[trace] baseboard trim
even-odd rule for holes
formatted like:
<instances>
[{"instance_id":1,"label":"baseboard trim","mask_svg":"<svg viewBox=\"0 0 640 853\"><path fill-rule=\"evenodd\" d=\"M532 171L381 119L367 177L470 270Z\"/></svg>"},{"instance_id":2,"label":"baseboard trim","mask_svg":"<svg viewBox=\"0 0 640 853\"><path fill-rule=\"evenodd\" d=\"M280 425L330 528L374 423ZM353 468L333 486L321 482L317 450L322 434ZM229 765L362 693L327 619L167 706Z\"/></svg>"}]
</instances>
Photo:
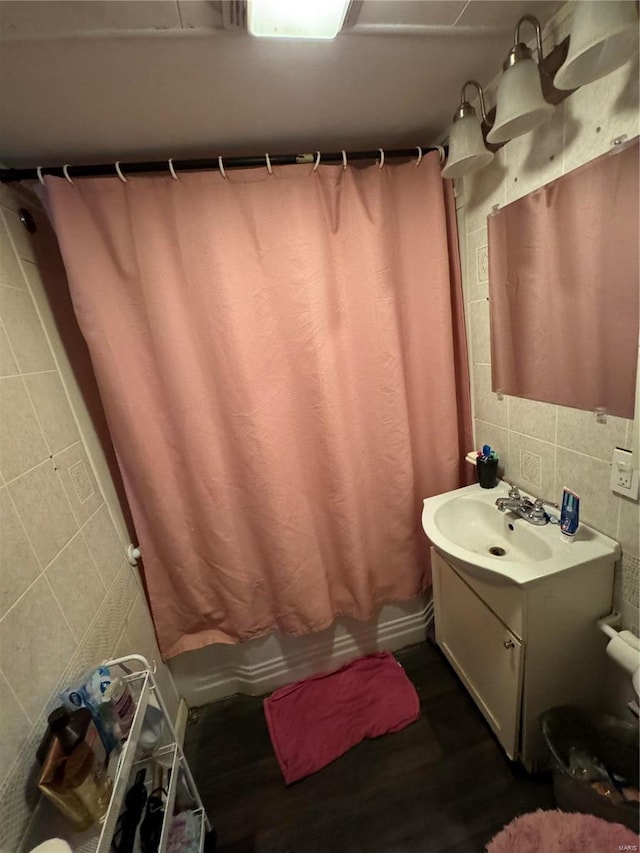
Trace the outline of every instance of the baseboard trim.
<instances>
[{"instance_id":1,"label":"baseboard trim","mask_svg":"<svg viewBox=\"0 0 640 853\"><path fill-rule=\"evenodd\" d=\"M212 668L189 678L176 677L178 688L190 707L202 705L238 693L261 695L291 682L319 672L330 670L356 657L382 650L395 651L409 645L424 641L427 628L432 618L432 601L421 605L416 612L391 619L362 624L360 629L329 639L325 638L311 644L306 643L299 651L284 653L253 664L239 662Z\"/></svg>"}]
</instances>

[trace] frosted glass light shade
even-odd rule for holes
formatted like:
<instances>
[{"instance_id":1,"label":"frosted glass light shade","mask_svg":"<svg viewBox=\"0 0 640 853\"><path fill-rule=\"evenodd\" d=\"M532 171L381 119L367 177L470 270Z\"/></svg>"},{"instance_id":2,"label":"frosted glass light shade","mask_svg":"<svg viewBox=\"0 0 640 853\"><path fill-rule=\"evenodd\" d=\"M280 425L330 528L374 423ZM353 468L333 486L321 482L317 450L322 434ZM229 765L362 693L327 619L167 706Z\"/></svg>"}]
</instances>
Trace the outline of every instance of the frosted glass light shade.
<instances>
[{"instance_id":1,"label":"frosted glass light shade","mask_svg":"<svg viewBox=\"0 0 640 853\"><path fill-rule=\"evenodd\" d=\"M538 66L532 58L525 58L506 68L499 81L496 98L497 104L494 125L487 135L487 141L493 144L502 143L531 131L550 117L555 108L543 99Z\"/></svg>"},{"instance_id":2,"label":"frosted glass light shade","mask_svg":"<svg viewBox=\"0 0 640 853\"><path fill-rule=\"evenodd\" d=\"M322 39L334 39L342 27L349 5L349 0L248 0L248 29L253 36L262 37Z\"/></svg>"},{"instance_id":3,"label":"frosted glass light shade","mask_svg":"<svg viewBox=\"0 0 640 853\"><path fill-rule=\"evenodd\" d=\"M471 173L488 165L495 155L486 149L479 119L474 115L468 115L454 121L449 137L449 152L446 166L442 169L442 177L449 179L458 178Z\"/></svg>"},{"instance_id":4,"label":"frosted glass light shade","mask_svg":"<svg viewBox=\"0 0 640 853\"><path fill-rule=\"evenodd\" d=\"M576 5L572 23L568 56L554 78L554 87L564 90L572 90L607 75L628 61L638 49L638 19L634 0L580 0Z\"/></svg>"}]
</instances>

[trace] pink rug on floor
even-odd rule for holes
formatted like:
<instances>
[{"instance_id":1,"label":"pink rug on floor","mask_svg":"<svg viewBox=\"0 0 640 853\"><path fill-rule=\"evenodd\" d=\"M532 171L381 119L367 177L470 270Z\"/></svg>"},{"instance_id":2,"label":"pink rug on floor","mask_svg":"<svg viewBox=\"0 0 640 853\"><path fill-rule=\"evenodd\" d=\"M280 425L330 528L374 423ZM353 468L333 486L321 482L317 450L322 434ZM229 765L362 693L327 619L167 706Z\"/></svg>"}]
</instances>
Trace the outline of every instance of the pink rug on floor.
<instances>
[{"instance_id":1,"label":"pink rug on floor","mask_svg":"<svg viewBox=\"0 0 640 853\"><path fill-rule=\"evenodd\" d=\"M553 811L538 810L534 813L524 815L515 819L498 833L487 846L487 853L591 853L607 853L617 851L639 851L640 837L622 824L608 822L592 815L577 813L565 813L559 810Z\"/></svg>"},{"instance_id":2,"label":"pink rug on floor","mask_svg":"<svg viewBox=\"0 0 640 853\"><path fill-rule=\"evenodd\" d=\"M353 661L332 672L312 676L277 690L264 701L264 710L273 747L286 783L291 784L321 769L366 738L372 738L400 730L416 720L420 713L419 701L415 688L390 652L380 652Z\"/></svg>"}]
</instances>

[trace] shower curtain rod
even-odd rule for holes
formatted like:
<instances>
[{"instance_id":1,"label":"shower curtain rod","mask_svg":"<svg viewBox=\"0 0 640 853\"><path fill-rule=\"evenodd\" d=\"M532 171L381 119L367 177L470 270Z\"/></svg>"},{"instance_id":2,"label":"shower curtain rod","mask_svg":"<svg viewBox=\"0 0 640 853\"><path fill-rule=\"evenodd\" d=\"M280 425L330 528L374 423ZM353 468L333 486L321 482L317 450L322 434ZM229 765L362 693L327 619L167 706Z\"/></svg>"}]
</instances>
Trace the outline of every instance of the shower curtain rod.
<instances>
[{"instance_id":1,"label":"shower curtain rod","mask_svg":"<svg viewBox=\"0 0 640 853\"><path fill-rule=\"evenodd\" d=\"M42 175L52 175L71 179L75 177L117 176L117 168L115 163L108 164L55 166L20 168L10 168L0 169L0 182L5 183L37 179ZM157 161L118 163L123 176L156 172L170 173L169 160ZM221 170L218 157L212 158L172 160L173 169L177 172L205 170ZM223 169L266 167L266 155L222 158ZM316 153L268 155L271 166L299 164L313 164L317 157ZM393 158L416 159L419 155L418 145L412 148L384 150L384 159ZM379 159L381 155L379 150L345 152L347 161ZM343 163L343 151L337 152L321 153L321 163ZM422 155L434 150L444 151L444 149L426 146L420 149Z\"/></svg>"}]
</instances>

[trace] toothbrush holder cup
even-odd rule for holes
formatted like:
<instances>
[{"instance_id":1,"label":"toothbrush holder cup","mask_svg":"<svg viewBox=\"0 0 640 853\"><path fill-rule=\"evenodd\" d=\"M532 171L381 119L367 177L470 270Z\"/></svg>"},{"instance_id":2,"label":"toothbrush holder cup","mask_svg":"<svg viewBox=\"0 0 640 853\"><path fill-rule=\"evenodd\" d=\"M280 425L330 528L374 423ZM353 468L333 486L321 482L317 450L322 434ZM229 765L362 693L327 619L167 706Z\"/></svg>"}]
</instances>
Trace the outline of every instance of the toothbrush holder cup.
<instances>
[{"instance_id":1,"label":"toothbrush holder cup","mask_svg":"<svg viewBox=\"0 0 640 853\"><path fill-rule=\"evenodd\" d=\"M487 489L494 488L498 485L498 458L488 459L478 458L476 467L477 473L477 479L480 486Z\"/></svg>"}]
</instances>

